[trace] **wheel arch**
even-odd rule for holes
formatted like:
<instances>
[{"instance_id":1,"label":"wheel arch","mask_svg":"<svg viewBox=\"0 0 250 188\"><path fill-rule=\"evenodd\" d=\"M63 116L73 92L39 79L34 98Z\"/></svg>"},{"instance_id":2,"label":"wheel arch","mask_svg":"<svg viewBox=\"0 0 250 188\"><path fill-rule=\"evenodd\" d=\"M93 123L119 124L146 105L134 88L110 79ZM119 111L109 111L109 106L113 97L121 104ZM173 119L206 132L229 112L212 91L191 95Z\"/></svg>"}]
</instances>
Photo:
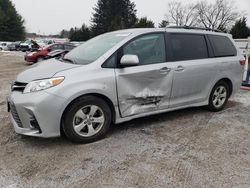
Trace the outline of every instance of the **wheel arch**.
<instances>
[{"instance_id":1,"label":"wheel arch","mask_svg":"<svg viewBox=\"0 0 250 188\"><path fill-rule=\"evenodd\" d=\"M110 98L109 98L106 96L102 94L96 93L87 93L89 94L84 94L77 97L72 100L67 104L63 111L62 116L61 114L60 125L60 130L61 134L63 133L62 126L64 114L65 114L67 110L70 106L72 104L77 100L82 97L87 96L94 96L99 98L103 100L107 103L110 108L112 117L111 118L113 124L115 122L116 114L115 107L113 103Z\"/></svg>"},{"instance_id":2,"label":"wheel arch","mask_svg":"<svg viewBox=\"0 0 250 188\"><path fill-rule=\"evenodd\" d=\"M231 80L229 78L225 77L226 78L223 78L217 81L216 84L221 81L223 81L227 83L229 88L229 97L231 97L233 90L233 84Z\"/></svg>"}]
</instances>

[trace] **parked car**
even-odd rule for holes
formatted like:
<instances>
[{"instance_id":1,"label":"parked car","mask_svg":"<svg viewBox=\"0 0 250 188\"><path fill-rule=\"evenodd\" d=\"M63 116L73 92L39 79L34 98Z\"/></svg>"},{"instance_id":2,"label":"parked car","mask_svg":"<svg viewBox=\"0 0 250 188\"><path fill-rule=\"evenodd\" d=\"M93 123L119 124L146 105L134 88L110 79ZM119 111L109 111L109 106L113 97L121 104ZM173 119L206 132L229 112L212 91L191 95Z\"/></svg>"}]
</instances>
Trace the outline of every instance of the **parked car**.
<instances>
[{"instance_id":1,"label":"parked car","mask_svg":"<svg viewBox=\"0 0 250 188\"><path fill-rule=\"evenodd\" d=\"M66 52L66 51L62 49L57 49L59 50L55 50L51 52L49 52L45 58L46 60L54 58L58 58L62 57L67 53L69 52Z\"/></svg>"},{"instance_id":2,"label":"parked car","mask_svg":"<svg viewBox=\"0 0 250 188\"><path fill-rule=\"evenodd\" d=\"M9 51L19 51L20 49L20 47L21 41L18 41L11 43L7 45Z\"/></svg>"},{"instance_id":3,"label":"parked car","mask_svg":"<svg viewBox=\"0 0 250 188\"><path fill-rule=\"evenodd\" d=\"M23 52L31 51L32 52L37 51L40 47L40 46L36 41L32 40L28 40L20 44L20 50Z\"/></svg>"},{"instance_id":4,"label":"parked car","mask_svg":"<svg viewBox=\"0 0 250 188\"><path fill-rule=\"evenodd\" d=\"M47 46L55 43L54 40L50 39L40 39L36 41L39 46L42 47L46 47Z\"/></svg>"},{"instance_id":5,"label":"parked car","mask_svg":"<svg viewBox=\"0 0 250 188\"><path fill-rule=\"evenodd\" d=\"M48 46L44 48L40 48L39 50L34 52L26 53L24 58L25 60L25 61L33 63L44 61L47 57L49 53L54 51L57 50L64 50L64 51L72 49L72 46L74 45L69 44L65 44L55 43L57 44L53 44Z\"/></svg>"},{"instance_id":6,"label":"parked car","mask_svg":"<svg viewBox=\"0 0 250 188\"><path fill-rule=\"evenodd\" d=\"M45 59L58 58L62 57L68 53L70 51L76 47L77 46L73 45L71 43L69 44L64 45L64 49L59 49L49 52L45 58Z\"/></svg>"},{"instance_id":7,"label":"parked car","mask_svg":"<svg viewBox=\"0 0 250 188\"><path fill-rule=\"evenodd\" d=\"M0 51L4 51L2 50L7 51L8 51L8 47L7 47L9 43L10 45L10 42L0 42Z\"/></svg>"},{"instance_id":8,"label":"parked car","mask_svg":"<svg viewBox=\"0 0 250 188\"><path fill-rule=\"evenodd\" d=\"M21 43L20 44L20 50L23 52L30 51L32 47L32 42L29 40L27 40Z\"/></svg>"},{"instance_id":9,"label":"parked car","mask_svg":"<svg viewBox=\"0 0 250 188\"><path fill-rule=\"evenodd\" d=\"M232 38L229 34L201 30L164 28L166 29L140 29L122 30L104 34L90 40L70 52L62 59L52 59L32 67L19 74L12 86L12 91L8 99L8 108L11 113L11 120L17 133L30 136L43 137L58 137L63 132L71 140L75 142L91 142L99 139L106 135L111 123L119 123L142 117L184 108L202 106L207 106L209 110L216 112L222 110L227 103L229 97L236 93L240 89L242 78L242 69L243 59Z\"/></svg>"}]
</instances>

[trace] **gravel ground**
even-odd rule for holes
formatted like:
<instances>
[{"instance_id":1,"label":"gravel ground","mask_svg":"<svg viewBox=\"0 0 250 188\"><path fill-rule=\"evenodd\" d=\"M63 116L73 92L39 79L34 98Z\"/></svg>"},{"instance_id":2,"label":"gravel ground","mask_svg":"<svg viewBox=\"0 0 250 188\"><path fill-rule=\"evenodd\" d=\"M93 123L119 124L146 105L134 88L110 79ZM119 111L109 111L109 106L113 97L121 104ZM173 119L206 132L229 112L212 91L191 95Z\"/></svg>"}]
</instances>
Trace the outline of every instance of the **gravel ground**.
<instances>
[{"instance_id":1,"label":"gravel ground","mask_svg":"<svg viewBox=\"0 0 250 188\"><path fill-rule=\"evenodd\" d=\"M0 53L0 162L0 187L102 187L250 187L250 91L241 91L231 100L224 111L217 113L212 113L200 108L187 109L139 119L115 126L114 125L106 139L91 144L83 145L73 144L63 138L43 139L26 137L15 134L6 111L6 97L9 89L9 82L15 78L16 74L28 66L23 61L22 53Z\"/></svg>"}]
</instances>

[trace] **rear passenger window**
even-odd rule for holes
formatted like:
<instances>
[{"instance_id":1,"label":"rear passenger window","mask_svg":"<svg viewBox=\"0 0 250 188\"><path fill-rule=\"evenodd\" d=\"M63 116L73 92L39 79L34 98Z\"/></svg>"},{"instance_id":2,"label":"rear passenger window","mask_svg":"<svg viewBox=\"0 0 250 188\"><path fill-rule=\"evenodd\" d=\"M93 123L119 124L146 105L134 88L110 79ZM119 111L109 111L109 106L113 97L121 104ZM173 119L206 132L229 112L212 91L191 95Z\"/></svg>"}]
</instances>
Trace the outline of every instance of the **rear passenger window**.
<instances>
[{"instance_id":1,"label":"rear passenger window","mask_svg":"<svg viewBox=\"0 0 250 188\"><path fill-rule=\"evenodd\" d=\"M225 36L211 35L209 35L209 40L210 40L214 50L214 53L215 57L221 57L232 56L236 56L237 54L236 48L235 47L229 38Z\"/></svg>"},{"instance_id":2,"label":"rear passenger window","mask_svg":"<svg viewBox=\"0 0 250 188\"><path fill-rule=\"evenodd\" d=\"M201 35L187 34L171 34L170 39L172 47L173 56L173 60L176 61L188 60L199 59L208 58L208 50L206 42L205 36Z\"/></svg>"}]
</instances>

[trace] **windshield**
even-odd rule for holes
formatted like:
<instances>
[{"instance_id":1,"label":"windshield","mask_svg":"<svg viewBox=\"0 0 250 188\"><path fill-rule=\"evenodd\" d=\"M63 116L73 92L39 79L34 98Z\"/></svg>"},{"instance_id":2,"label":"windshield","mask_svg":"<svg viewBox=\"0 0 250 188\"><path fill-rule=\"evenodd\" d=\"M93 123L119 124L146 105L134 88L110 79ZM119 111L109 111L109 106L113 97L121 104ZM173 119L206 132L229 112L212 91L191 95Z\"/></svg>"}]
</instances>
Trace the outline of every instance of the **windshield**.
<instances>
[{"instance_id":1,"label":"windshield","mask_svg":"<svg viewBox=\"0 0 250 188\"><path fill-rule=\"evenodd\" d=\"M31 41L25 41L24 44L31 44Z\"/></svg>"},{"instance_id":2,"label":"windshield","mask_svg":"<svg viewBox=\"0 0 250 188\"><path fill-rule=\"evenodd\" d=\"M73 60L75 63L85 65L85 64L89 64L95 61L118 43L131 34L129 33L106 33L108 34L101 35L90 40L76 48L69 52L65 57L67 59Z\"/></svg>"}]
</instances>

